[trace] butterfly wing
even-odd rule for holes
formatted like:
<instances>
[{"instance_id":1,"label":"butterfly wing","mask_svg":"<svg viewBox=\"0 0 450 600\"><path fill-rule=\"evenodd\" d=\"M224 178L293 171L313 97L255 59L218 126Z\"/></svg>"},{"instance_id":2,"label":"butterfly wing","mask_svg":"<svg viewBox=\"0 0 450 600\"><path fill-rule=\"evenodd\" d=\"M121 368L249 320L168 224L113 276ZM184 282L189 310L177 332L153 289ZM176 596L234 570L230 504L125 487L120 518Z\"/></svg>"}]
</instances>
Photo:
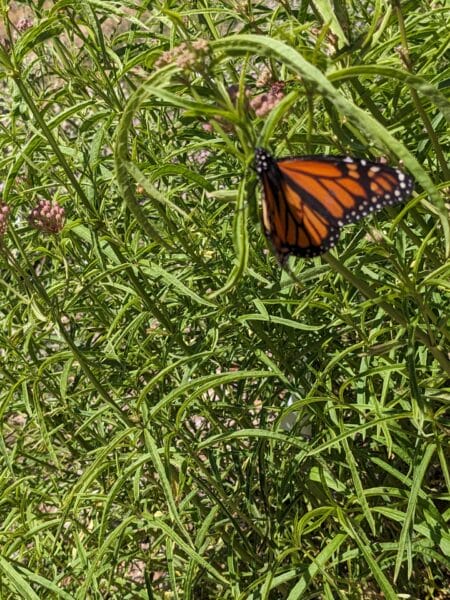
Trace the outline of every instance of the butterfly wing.
<instances>
[{"instance_id":1,"label":"butterfly wing","mask_svg":"<svg viewBox=\"0 0 450 600\"><path fill-rule=\"evenodd\" d=\"M330 156L311 156L275 159L262 149L256 149L256 169L262 179L264 195L263 200L263 222L266 235L270 240L280 261L284 262L290 254L307 257L319 255L334 247L339 237L340 228L347 223L352 223L374 211L407 199L413 190L413 180L400 170L365 160Z\"/></svg>"},{"instance_id":2,"label":"butterfly wing","mask_svg":"<svg viewBox=\"0 0 450 600\"><path fill-rule=\"evenodd\" d=\"M290 254L307 257L316 256L326 251L334 245L339 235L337 224L329 221L319 212L312 209L305 201L306 194L299 196L294 187L284 180L282 176L265 174L262 178L264 194L263 199L263 223L266 236L270 241L280 262L284 262Z\"/></svg>"}]
</instances>

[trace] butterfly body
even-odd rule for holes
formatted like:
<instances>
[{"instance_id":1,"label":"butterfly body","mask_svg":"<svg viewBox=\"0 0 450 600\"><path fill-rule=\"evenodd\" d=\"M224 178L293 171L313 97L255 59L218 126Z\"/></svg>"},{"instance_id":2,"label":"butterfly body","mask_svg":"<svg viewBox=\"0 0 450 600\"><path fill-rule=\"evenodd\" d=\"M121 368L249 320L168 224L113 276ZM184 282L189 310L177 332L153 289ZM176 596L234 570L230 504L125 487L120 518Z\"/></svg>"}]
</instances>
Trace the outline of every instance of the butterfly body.
<instances>
[{"instance_id":1,"label":"butterfly body","mask_svg":"<svg viewBox=\"0 0 450 600\"><path fill-rule=\"evenodd\" d=\"M352 223L369 214L384 207L406 200L412 192L413 182L411 178L398 169L361 159L335 156L306 156L275 159L261 147L255 150L255 168L261 179L263 187L263 222L265 233L272 245L280 262L284 263L290 254L305 257L317 256L327 251L337 243L341 228L347 223Z\"/></svg>"}]
</instances>

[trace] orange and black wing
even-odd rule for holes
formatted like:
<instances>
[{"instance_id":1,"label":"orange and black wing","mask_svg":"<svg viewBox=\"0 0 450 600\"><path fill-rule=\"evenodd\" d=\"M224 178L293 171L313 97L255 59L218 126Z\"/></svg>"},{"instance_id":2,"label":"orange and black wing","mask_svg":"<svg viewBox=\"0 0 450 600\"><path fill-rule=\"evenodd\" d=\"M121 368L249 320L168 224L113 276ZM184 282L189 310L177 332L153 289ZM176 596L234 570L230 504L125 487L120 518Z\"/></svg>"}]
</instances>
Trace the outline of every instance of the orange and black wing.
<instances>
[{"instance_id":1,"label":"orange and black wing","mask_svg":"<svg viewBox=\"0 0 450 600\"><path fill-rule=\"evenodd\" d=\"M255 154L255 165L263 185L263 222L266 235L271 242L280 261L284 262L290 254L307 257L317 256L332 248L338 240L341 227L347 223L352 223L374 211L407 199L413 190L413 180L400 170L361 159L327 156L310 156L275 159L262 149L258 148Z\"/></svg>"}]
</instances>

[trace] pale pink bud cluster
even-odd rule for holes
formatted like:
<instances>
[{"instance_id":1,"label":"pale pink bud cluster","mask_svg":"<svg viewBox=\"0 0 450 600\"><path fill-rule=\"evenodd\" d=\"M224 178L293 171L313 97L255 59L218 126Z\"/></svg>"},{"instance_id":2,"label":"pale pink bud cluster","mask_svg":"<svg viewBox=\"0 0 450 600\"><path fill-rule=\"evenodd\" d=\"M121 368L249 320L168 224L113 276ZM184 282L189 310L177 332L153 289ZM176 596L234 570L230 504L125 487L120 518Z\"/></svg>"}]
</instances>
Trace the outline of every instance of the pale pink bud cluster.
<instances>
[{"instance_id":1,"label":"pale pink bud cluster","mask_svg":"<svg viewBox=\"0 0 450 600\"><path fill-rule=\"evenodd\" d=\"M202 149L192 155L191 157L194 162L201 166L205 164L211 155L212 154L210 150L206 149Z\"/></svg>"},{"instance_id":2,"label":"pale pink bud cluster","mask_svg":"<svg viewBox=\"0 0 450 600\"><path fill-rule=\"evenodd\" d=\"M8 205L0 203L0 237L3 237L5 234L7 229L9 213L10 213L10 208Z\"/></svg>"},{"instance_id":3,"label":"pale pink bud cluster","mask_svg":"<svg viewBox=\"0 0 450 600\"><path fill-rule=\"evenodd\" d=\"M47 200L40 200L38 204L31 212L28 219L30 226L45 233L51 234L59 233L64 226L65 214L64 208L60 206L57 202L51 202Z\"/></svg>"},{"instance_id":4,"label":"pale pink bud cluster","mask_svg":"<svg viewBox=\"0 0 450 600\"><path fill-rule=\"evenodd\" d=\"M203 122L201 126L203 130L207 133L211 133L215 130L210 122Z\"/></svg>"},{"instance_id":5,"label":"pale pink bud cluster","mask_svg":"<svg viewBox=\"0 0 450 600\"><path fill-rule=\"evenodd\" d=\"M26 31L32 27L33 25L33 21L29 18L23 17L17 22L16 27L17 30L22 33Z\"/></svg>"},{"instance_id":6,"label":"pale pink bud cluster","mask_svg":"<svg viewBox=\"0 0 450 600\"><path fill-rule=\"evenodd\" d=\"M206 40L200 39L193 42L184 42L171 50L164 52L155 63L155 68L160 68L168 64L174 63L179 67L187 71L200 68L205 64L209 48Z\"/></svg>"},{"instance_id":7,"label":"pale pink bud cluster","mask_svg":"<svg viewBox=\"0 0 450 600\"><path fill-rule=\"evenodd\" d=\"M257 117L262 117L269 113L285 96L284 92L285 84L283 81L278 81L273 84L268 92L257 95L249 102Z\"/></svg>"}]
</instances>

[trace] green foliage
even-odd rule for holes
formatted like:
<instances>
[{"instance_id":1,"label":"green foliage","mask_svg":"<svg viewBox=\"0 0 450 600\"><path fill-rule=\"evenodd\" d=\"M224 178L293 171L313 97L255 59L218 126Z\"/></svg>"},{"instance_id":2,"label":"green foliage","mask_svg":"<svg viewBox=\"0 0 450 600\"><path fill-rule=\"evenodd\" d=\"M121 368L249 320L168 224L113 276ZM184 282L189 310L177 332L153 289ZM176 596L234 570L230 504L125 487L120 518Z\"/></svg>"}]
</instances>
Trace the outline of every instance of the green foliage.
<instances>
[{"instance_id":1,"label":"green foliage","mask_svg":"<svg viewBox=\"0 0 450 600\"><path fill-rule=\"evenodd\" d=\"M1 202L10 208L8 229L1 238L0 353L1 469L0 597L7 598L346 598L450 597L449 336L450 231L448 226L449 68L447 37L448 12L442 3L322 0L240 2L205 0L132 4L98 0L85 2L29 3L30 22L18 28L13 11L2 7L0 157ZM263 144L276 154L332 153L402 161L417 183L412 201L345 228L335 252L312 260L291 259L290 272L282 271L267 248L259 223L258 186L252 164L254 146ZM67 221L60 234L48 235L30 226L26 216L42 198L64 206ZM285 81L284 97L270 113L258 117L251 102L277 81Z\"/></svg>"}]
</instances>

